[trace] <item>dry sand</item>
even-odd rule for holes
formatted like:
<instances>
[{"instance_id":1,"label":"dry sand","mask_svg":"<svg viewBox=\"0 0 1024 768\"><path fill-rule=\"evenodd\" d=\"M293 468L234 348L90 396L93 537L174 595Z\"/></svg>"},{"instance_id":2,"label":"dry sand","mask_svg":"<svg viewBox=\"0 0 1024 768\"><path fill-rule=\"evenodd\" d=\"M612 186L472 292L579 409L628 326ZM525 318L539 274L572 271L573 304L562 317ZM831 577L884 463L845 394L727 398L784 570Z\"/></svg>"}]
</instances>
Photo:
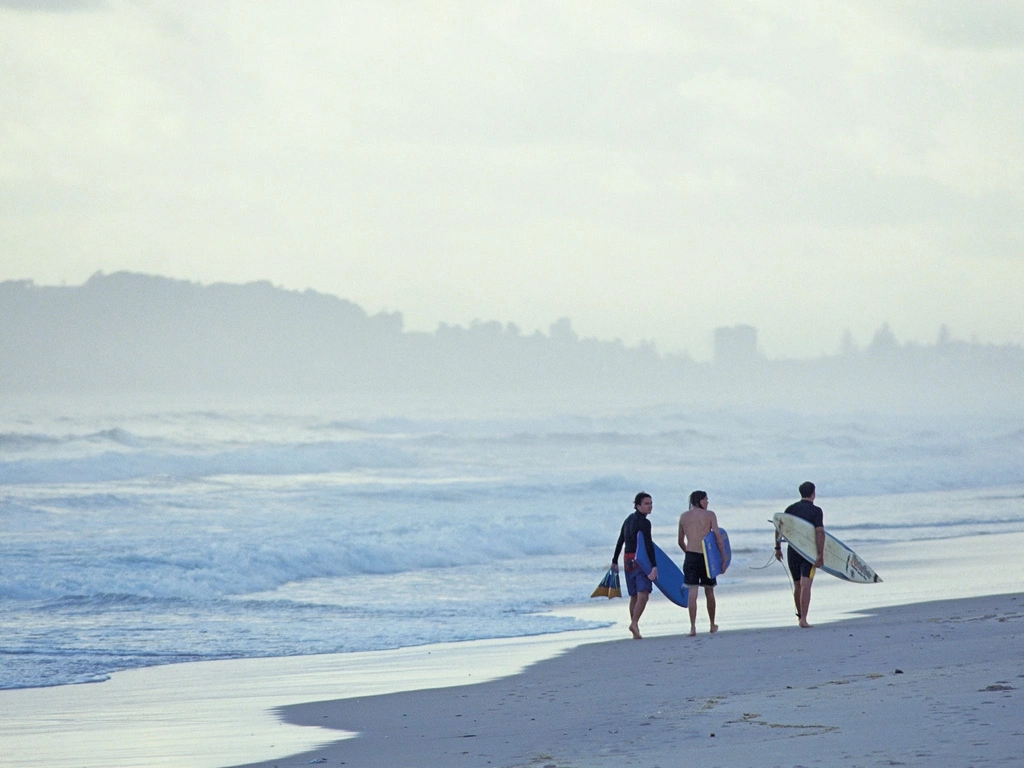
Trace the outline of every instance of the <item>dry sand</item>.
<instances>
[{"instance_id":1,"label":"dry sand","mask_svg":"<svg viewBox=\"0 0 1024 768\"><path fill-rule=\"evenodd\" d=\"M1024 593L881 608L864 617L803 630L797 628L755 629L689 637L667 636L584 645L536 664L517 675L480 684L297 705L278 710L286 722L359 733L315 751L256 764L262 768L323 765L369 768L512 766L600 768L604 766L769 766L1021 765L1024 757Z\"/></svg>"}]
</instances>

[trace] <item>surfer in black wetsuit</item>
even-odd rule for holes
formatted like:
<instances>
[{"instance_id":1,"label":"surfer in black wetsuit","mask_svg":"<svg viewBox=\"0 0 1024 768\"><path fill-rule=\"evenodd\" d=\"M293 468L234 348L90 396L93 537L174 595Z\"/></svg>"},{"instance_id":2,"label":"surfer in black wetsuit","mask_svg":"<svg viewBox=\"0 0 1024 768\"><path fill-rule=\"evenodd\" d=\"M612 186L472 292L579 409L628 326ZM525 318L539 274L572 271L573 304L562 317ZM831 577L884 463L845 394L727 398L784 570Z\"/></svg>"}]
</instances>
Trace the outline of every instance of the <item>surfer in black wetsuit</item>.
<instances>
[{"instance_id":1,"label":"surfer in black wetsuit","mask_svg":"<svg viewBox=\"0 0 1024 768\"><path fill-rule=\"evenodd\" d=\"M627 591L630 597L629 608L631 622L629 628L634 639L642 639L638 625L641 616L644 611L653 587L653 581L657 579L657 563L648 516L654 507L651 496L643 491L636 495L634 502L634 511L623 523L615 549L611 566L614 571L618 572L618 559L620 552L624 550L624 567L626 579ZM652 567L649 578L640 567L636 560L637 536L638 532L644 532L645 548Z\"/></svg>"},{"instance_id":2,"label":"surfer in black wetsuit","mask_svg":"<svg viewBox=\"0 0 1024 768\"><path fill-rule=\"evenodd\" d=\"M816 489L814 483L807 481L799 486L801 500L789 506L784 512L809 522L815 529L815 538L818 557L813 564L797 552L791 545L787 545L787 561L794 584L794 599L800 627L805 628L812 627L807 621L814 569L822 567L824 562L825 532L823 526L823 510L813 503L816 497ZM776 531L775 556L777 560L782 561L781 542Z\"/></svg>"}]
</instances>

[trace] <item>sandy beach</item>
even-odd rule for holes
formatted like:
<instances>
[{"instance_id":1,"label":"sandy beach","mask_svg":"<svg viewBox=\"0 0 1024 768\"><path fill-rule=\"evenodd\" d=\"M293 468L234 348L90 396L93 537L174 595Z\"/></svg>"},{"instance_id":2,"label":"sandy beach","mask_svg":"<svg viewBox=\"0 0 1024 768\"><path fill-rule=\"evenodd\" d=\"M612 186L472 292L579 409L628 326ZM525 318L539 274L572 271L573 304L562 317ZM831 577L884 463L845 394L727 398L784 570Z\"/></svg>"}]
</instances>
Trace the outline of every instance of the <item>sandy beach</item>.
<instances>
[{"instance_id":1,"label":"sandy beach","mask_svg":"<svg viewBox=\"0 0 1024 768\"><path fill-rule=\"evenodd\" d=\"M726 632L694 638L671 636L587 644L533 665L520 674L482 684L295 705L278 713L289 723L355 732L359 735L294 757L251 764L265 768L315 764L399 768L407 766L558 766L731 766L1019 765L1024 749L1024 593L881 608L864 617L803 630L794 627Z\"/></svg>"}]
</instances>

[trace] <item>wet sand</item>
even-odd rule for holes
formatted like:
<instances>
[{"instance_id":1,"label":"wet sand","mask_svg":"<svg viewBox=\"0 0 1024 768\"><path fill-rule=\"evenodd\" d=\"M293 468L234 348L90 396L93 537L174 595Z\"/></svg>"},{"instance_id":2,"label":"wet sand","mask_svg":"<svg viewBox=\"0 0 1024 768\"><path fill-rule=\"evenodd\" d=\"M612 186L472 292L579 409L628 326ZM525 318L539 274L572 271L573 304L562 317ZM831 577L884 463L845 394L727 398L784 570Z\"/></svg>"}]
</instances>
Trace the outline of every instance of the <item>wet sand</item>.
<instances>
[{"instance_id":1,"label":"wet sand","mask_svg":"<svg viewBox=\"0 0 1024 768\"><path fill-rule=\"evenodd\" d=\"M973 765L1017 765L1024 750L1024 594L1015 594L883 608L865 617L809 629L780 628L587 644L533 665L520 674L481 684L295 705L278 712L287 723L357 732L357 736L294 757L253 764L266 768L324 764L382 768L470 766L588 766L756 765L760 766Z\"/></svg>"}]
</instances>

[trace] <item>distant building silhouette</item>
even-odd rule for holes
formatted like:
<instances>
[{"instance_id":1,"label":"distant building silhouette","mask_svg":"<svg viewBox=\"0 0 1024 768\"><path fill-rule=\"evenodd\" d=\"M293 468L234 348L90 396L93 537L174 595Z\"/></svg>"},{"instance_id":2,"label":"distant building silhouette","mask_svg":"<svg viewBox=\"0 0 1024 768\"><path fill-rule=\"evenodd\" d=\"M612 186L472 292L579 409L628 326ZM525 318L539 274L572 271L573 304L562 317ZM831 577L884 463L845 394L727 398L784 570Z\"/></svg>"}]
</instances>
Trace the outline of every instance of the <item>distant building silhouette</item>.
<instances>
[{"instance_id":1,"label":"distant building silhouette","mask_svg":"<svg viewBox=\"0 0 1024 768\"><path fill-rule=\"evenodd\" d=\"M740 367L750 365L758 359L757 346L757 329L748 325L738 325L731 327L719 327L714 330L714 362L717 367Z\"/></svg>"},{"instance_id":2,"label":"distant building silhouette","mask_svg":"<svg viewBox=\"0 0 1024 768\"><path fill-rule=\"evenodd\" d=\"M875 332L870 345L872 349L877 351L894 350L899 346L898 342L887 321Z\"/></svg>"}]
</instances>

